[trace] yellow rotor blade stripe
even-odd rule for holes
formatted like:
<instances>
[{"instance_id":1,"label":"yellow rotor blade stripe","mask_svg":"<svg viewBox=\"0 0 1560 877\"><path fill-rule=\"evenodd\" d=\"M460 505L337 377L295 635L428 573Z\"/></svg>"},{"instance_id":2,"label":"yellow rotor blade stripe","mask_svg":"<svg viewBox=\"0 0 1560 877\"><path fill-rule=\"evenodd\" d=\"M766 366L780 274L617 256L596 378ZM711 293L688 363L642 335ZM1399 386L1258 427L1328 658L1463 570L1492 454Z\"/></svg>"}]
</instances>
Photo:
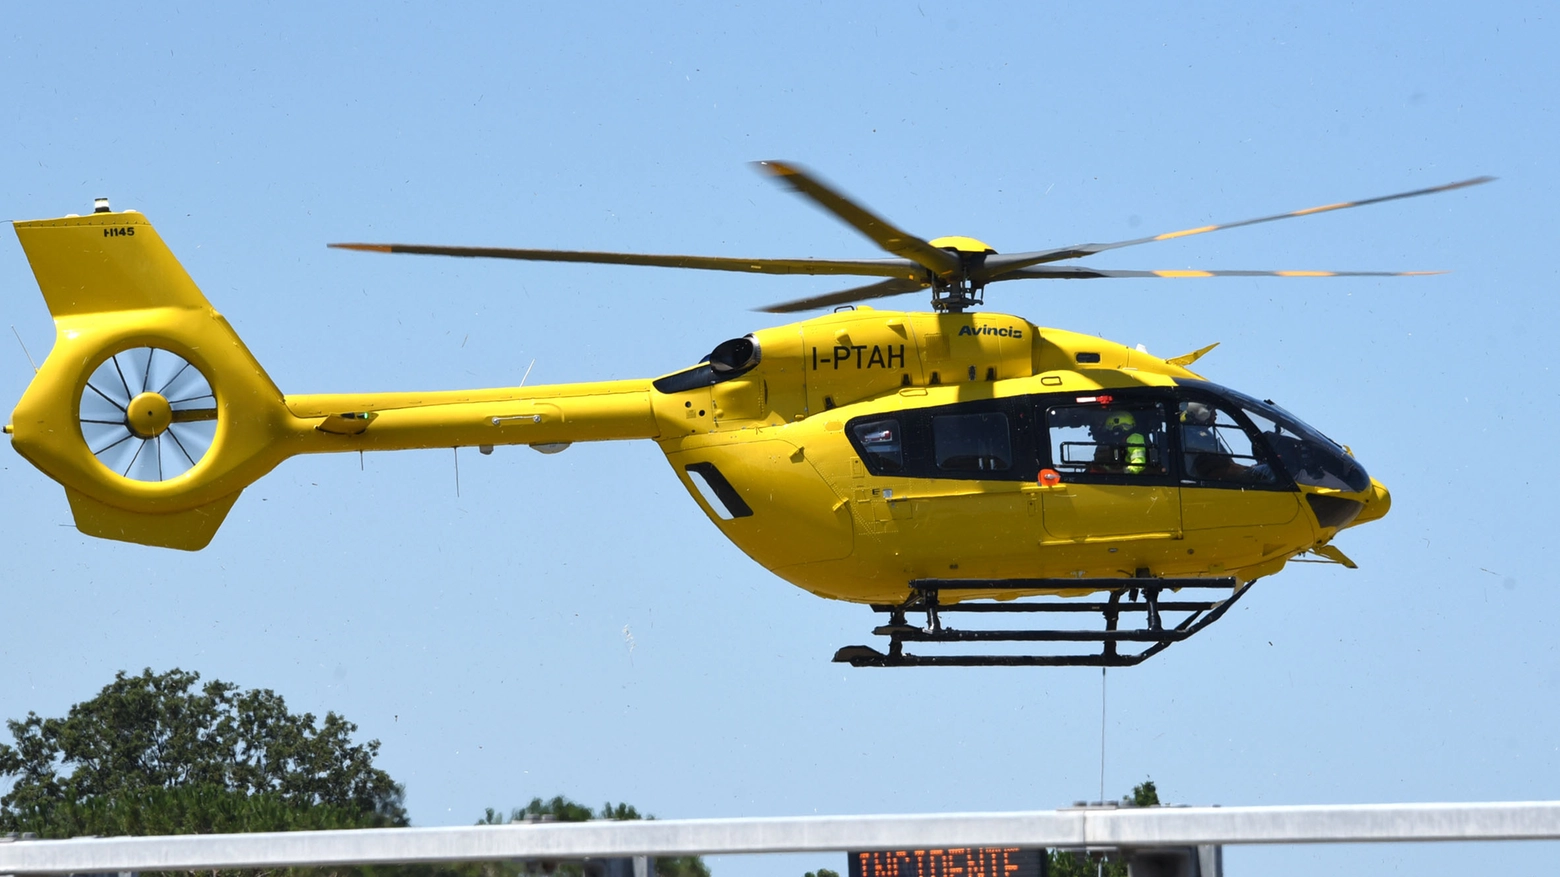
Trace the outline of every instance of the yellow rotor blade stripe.
<instances>
[{"instance_id":1,"label":"yellow rotor blade stripe","mask_svg":"<svg viewBox=\"0 0 1560 877\"><path fill-rule=\"evenodd\" d=\"M1283 270L1274 272L1276 276L1285 277L1327 277L1336 276L1336 272L1326 271L1304 270Z\"/></svg>"},{"instance_id":2,"label":"yellow rotor blade stripe","mask_svg":"<svg viewBox=\"0 0 1560 877\"><path fill-rule=\"evenodd\" d=\"M1356 202L1340 202L1332 204L1302 209L1292 212L1289 216L1301 216L1356 206Z\"/></svg>"},{"instance_id":3,"label":"yellow rotor blade stripe","mask_svg":"<svg viewBox=\"0 0 1560 877\"><path fill-rule=\"evenodd\" d=\"M1192 270L1157 270L1152 272L1156 276L1168 278L1185 278L1208 277L1215 276L1208 271Z\"/></svg>"},{"instance_id":4,"label":"yellow rotor blade stripe","mask_svg":"<svg viewBox=\"0 0 1560 877\"><path fill-rule=\"evenodd\" d=\"M1166 240L1218 230L1221 226L1213 225L1201 227L1161 234L1155 237L1154 240Z\"/></svg>"}]
</instances>

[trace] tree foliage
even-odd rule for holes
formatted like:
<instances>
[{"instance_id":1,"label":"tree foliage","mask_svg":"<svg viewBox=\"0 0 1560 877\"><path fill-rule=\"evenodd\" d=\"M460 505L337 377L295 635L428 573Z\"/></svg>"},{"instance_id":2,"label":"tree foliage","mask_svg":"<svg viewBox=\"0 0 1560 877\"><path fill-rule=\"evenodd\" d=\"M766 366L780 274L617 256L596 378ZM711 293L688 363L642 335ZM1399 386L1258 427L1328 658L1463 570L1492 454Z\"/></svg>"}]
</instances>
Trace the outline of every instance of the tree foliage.
<instances>
[{"instance_id":1,"label":"tree foliage","mask_svg":"<svg viewBox=\"0 0 1560 877\"><path fill-rule=\"evenodd\" d=\"M1105 861L1102 868L1099 861L1071 851L1051 850L1049 854L1048 877L1128 877L1128 865L1122 861ZM1160 802L1155 784L1150 778L1134 787L1131 794L1123 797L1121 804L1131 807L1159 806Z\"/></svg>"},{"instance_id":2,"label":"tree foliage","mask_svg":"<svg viewBox=\"0 0 1560 877\"><path fill-rule=\"evenodd\" d=\"M235 833L380 827L386 824L380 815L328 804L300 807L273 793L251 795L208 785L166 789L157 787L129 790L46 805L29 804L5 814L5 831L32 832L43 838L65 838L81 836L134 836L209 833Z\"/></svg>"},{"instance_id":3,"label":"tree foliage","mask_svg":"<svg viewBox=\"0 0 1560 877\"><path fill-rule=\"evenodd\" d=\"M1160 802L1155 783L1149 779L1144 782L1135 786L1131 795L1123 797L1123 804L1140 807L1159 806Z\"/></svg>"},{"instance_id":4,"label":"tree foliage","mask_svg":"<svg viewBox=\"0 0 1560 877\"><path fill-rule=\"evenodd\" d=\"M623 821L646 819L654 819L654 815L642 814L632 805L621 802L615 805L608 800L598 812L560 795L547 800L533 798L526 806L512 809L507 820L495 809L488 807L477 825L495 825L510 822L536 821L581 822L596 819ZM659 857L655 861L656 877L710 877L709 868L699 856ZM553 873L567 877L581 877L588 872L577 863L559 863Z\"/></svg>"},{"instance_id":5,"label":"tree foliage","mask_svg":"<svg viewBox=\"0 0 1560 877\"><path fill-rule=\"evenodd\" d=\"M14 743L0 745L0 780L11 779L9 790L0 799L0 831L32 832L43 838L341 829L408 825L401 786L373 764L379 742L352 743L357 726L331 711L323 719L289 712L282 697L264 689L242 691L235 685L215 680L201 685L199 674L176 669L157 675L148 668L136 677L121 672L92 699L72 706L64 718L44 718L30 712L25 719L6 722ZM293 877L519 877L529 869L519 862L268 871ZM565 822L650 819L631 804L606 802L598 812L560 795L548 800L537 798L505 815L489 808L478 825L542 819ZM657 859L658 877L709 877L709 869L698 856ZM585 875L579 863L550 863L562 875Z\"/></svg>"},{"instance_id":6,"label":"tree foliage","mask_svg":"<svg viewBox=\"0 0 1560 877\"><path fill-rule=\"evenodd\" d=\"M214 680L199 686L200 674L174 669L158 675L148 669L134 677L121 672L92 699L73 706L64 718L44 718L30 712L25 719L6 722L15 743L0 746L0 776L12 779L11 789L0 799L0 830L36 831L41 837L383 826L407 824L402 787L372 764L380 743L353 744L355 725L331 711L321 723L311 714L292 714L279 694L263 689L240 691L237 685Z\"/></svg>"}]
</instances>

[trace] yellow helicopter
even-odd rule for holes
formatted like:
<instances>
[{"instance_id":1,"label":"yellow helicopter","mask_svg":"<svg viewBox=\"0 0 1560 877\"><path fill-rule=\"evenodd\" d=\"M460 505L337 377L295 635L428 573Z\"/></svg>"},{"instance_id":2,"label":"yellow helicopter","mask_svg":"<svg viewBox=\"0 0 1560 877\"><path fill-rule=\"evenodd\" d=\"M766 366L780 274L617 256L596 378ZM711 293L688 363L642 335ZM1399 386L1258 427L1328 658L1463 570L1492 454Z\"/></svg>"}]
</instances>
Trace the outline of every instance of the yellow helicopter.
<instances>
[{"instance_id":1,"label":"yellow helicopter","mask_svg":"<svg viewBox=\"0 0 1560 877\"><path fill-rule=\"evenodd\" d=\"M973 311L992 282L1019 279L1394 276L1424 272L1224 271L1121 271L1054 263L1113 249L1461 188L1488 178L1123 241L1003 255L967 236L925 240L906 233L791 163L757 165L869 237L893 257L863 260L767 259L381 244L332 244L377 252L641 265L778 274L837 274L882 277L871 285L771 306L775 314L835 307L831 313L722 342L699 363L657 378L489 389L342 395L285 395L197 287L144 216L98 201L94 214L13 223L57 328L56 342L5 427L17 452L64 486L78 529L97 537L189 550L205 547L244 488L295 454L523 445L551 454L583 441L649 439L658 442L678 479L725 536L776 576L823 597L868 604L887 615L888 649L845 646L834 659L859 665L1133 665L1208 626L1261 577L1303 554L1353 567L1331 541L1344 529L1381 518L1390 496L1341 446L1272 403L1214 384L1188 369L1210 346L1169 360L1088 335L1037 326L1019 317ZM932 310L918 314L839 305L930 289ZM943 620L953 611L1030 619L1022 629L954 628ZM1005 643L993 654L910 654L905 643ZM1099 629L1034 621L1052 618L1099 618ZM1210 599L1160 599L1165 591L1213 590ZM906 621L911 611L926 613L925 626Z\"/></svg>"}]
</instances>

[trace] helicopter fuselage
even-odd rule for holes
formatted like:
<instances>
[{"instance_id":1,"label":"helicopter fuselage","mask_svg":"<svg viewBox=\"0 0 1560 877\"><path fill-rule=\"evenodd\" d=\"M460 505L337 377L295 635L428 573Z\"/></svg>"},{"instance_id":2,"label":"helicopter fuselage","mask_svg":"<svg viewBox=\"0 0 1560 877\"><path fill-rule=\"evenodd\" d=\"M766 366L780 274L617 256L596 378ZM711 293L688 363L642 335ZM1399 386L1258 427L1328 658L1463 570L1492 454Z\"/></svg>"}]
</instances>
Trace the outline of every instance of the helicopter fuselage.
<instances>
[{"instance_id":1,"label":"helicopter fuselage","mask_svg":"<svg viewBox=\"0 0 1560 877\"><path fill-rule=\"evenodd\" d=\"M107 213L14 224L57 326L56 344L5 426L16 450L64 486L80 530L101 537L190 550L205 547L243 489L292 454L525 444L550 453L578 441L649 439L658 442L677 477L725 536L774 574L821 596L866 603L902 603L917 579L996 581L948 600L1089 591L1001 585L1024 580L1211 577L1245 582L1277 570L1298 553L1326 545L1341 529L1385 515L1390 499L1345 450L1275 406L1208 383L1185 367L1194 355L1167 361L1118 344L993 313L904 313L856 307L724 342L698 365L655 379L450 391L340 395L284 395L192 282L143 216ZM182 399L168 387L201 380L198 401ZM166 382L150 379L156 363L173 363ZM127 377L119 358L139 356Z\"/></svg>"},{"instance_id":2,"label":"helicopter fuselage","mask_svg":"<svg viewBox=\"0 0 1560 877\"><path fill-rule=\"evenodd\" d=\"M880 604L902 602L913 579L1002 580L1137 577L1233 577L1242 583L1279 570L1292 556L1328 542L1342 528L1384 515L1391 499L1341 448L1314 434L1284 437L1339 470L1275 448L1270 435L1306 429L1280 411L1207 382L1182 366L1097 337L1041 327L1009 315L885 312L864 307L765 330L723 344L701 364L657 379L384 398L380 396L288 396L288 409L309 424L343 411L375 412L370 426L349 437L310 427L302 451L525 443L552 452L574 441L645 438L657 441L680 481L723 534L761 565L800 587L829 598ZM1128 461L1130 433L1115 443L1089 424L1122 409L1141 421L1142 461ZM1001 589L963 591L957 599L1022 596L1033 591ZM1188 409L1209 418L1205 426L1187 422Z\"/></svg>"},{"instance_id":3,"label":"helicopter fuselage","mask_svg":"<svg viewBox=\"0 0 1560 877\"><path fill-rule=\"evenodd\" d=\"M863 308L753 333L761 358L751 369L707 386L654 395L661 445L679 478L727 537L776 575L822 596L872 604L904 601L909 581L926 578L997 580L1086 578L1232 576L1243 582L1274 572L1292 556L1330 540L1343 527L1384 515L1389 495L1339 448L1311 432L1306 452L1328 459L1346 480L1321 472L1326 466L1274 448L1261 427L1285 434L1262 404L1207 383L1186 368L1103 339L1036 326L1020 318L998 314L891 313ZM1139 463L1131 462L1131 433L1118 442L1091 433L1086 424L1118 409L1134 413L1144 445ZM1021 596L1022 590L971 591L961 598ZM1187 409L1209 418L1208 425L1186 424ZM654 382L673 390L676 375ZM1211 412L1227 411L1227 422L1214 422Z\"/></svg>"}]
</instances>

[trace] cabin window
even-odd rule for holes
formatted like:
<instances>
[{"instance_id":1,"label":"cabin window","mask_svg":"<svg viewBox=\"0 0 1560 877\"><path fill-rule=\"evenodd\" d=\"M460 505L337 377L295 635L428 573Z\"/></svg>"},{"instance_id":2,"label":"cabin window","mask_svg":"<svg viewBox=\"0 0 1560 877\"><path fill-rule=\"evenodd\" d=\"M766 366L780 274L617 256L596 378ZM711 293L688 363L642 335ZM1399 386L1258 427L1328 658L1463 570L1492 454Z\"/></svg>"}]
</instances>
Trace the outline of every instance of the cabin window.
<instances>
[{"instance_id":1,"label":"cabin window","mask_svg":"<svg viewBox=\"0 0 1560 877\"><path fill-rule=\"evenodd\" d=\"M1032 423L1036 413L1031 400L979 400L924 408L872 414L847 421L844 432L871 475L977 481L1029 481L1037 477L1038 468Z\"/></svg>"},{"instance_id":2,"label":"cabin window","mask_svg":"<svg viewBox=\"0 0 1560 877\"><path fill-rule=\"evenodd\" d=\"M936 465L939 470L958 472L1002 472L1011 468L1013 460L1012 447L1007 416L999 412L940 415L931 418Z\"/></svg>"},{"instance_id":3,"label":"cabin window","mask_svg":"<svg viewBox=\"0 0 1560 877\"><path fill-rule=\"evenodd\" d=\"M1071 405L1056 405L1047 410L1048 429L1052 467L1065 476L1122 476L1130 479L1165 476L1167 472L1166 421L1163 406L1151 402L1115 400L1108 396L1099 396Z\"/></svg>"},{"instance_id":4,"label":"cabin window","mask_svg":"<svg viewBox=\"0 0 1560 877\"><path fill-rule=\"evenodd\" d=\"M1189 481L1247 486L1258 485L1277 485L1279 477L1264 460L1249 432L1226 410L1202 401L1186 400L1179 403L1179 415L1184 473Z\"/></svg>"},{"instance_id":5,"label":"cabin window","mask_svg":"<svg viewBox=\"0 0 1560 877\"><path fill-rule=\"evenodd\" d=\"M876 473L900 473L904 467L903 441L900 423L896 418L854 423L851 428L853 436L865 459Z\"/></svg>"}]
</instances>

